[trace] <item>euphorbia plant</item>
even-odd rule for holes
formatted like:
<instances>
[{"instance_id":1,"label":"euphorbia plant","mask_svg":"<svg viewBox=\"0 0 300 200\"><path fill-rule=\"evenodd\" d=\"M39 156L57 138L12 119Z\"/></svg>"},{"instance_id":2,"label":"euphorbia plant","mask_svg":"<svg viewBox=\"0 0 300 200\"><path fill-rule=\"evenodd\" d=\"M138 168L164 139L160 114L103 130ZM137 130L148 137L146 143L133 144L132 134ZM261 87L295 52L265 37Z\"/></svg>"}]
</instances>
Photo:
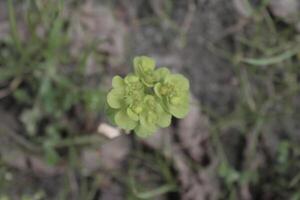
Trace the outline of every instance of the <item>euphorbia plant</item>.
<instances>
[{"instance_id":1,"label":"euphorbia plant","mask_svg":"<svg viewBox=\"0 0 300 200\"><path fill-rule=\"evenodd\" d=\"M113 122L121 128L127 131L133 130L139 137L145 137L150 135L156 131L160 127L167 127L170 125L172 115L178 118L182 118L186 116L189 110L189 81L182 74L172 74L168 69L163 67L156 69L156 64L154 59L144 56L134 57L134 73L130 73L125 77L115 76L112 81L112 88L107 97L107 103L108 103Z\"/></svg>"}]
</instances>

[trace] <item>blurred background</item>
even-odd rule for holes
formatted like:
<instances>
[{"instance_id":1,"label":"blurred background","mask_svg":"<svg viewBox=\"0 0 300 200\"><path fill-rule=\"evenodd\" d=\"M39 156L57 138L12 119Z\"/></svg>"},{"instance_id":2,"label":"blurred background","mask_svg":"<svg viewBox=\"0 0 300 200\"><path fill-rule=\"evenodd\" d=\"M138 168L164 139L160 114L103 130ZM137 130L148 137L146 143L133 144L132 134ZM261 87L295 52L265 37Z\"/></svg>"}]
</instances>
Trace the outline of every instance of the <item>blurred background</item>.
<instances>
[{"instance_id":1,"label":"blurred background","mask_svg":"<svg viewBox=\"0 0 300 200\"><path fill-rule=\"evenodd\" d=\"M166 200L300 200L300 87L300 0L97 0L0 0L0 200L134 200L143 199ZM111 80L114 75L125 75L132 70L132 58L139 55L147 55L156 59L158 66L167 66L171 71L182 73L190 80L192 97L191 110L188 116L182 120L173 119L171 127L160 130L150 138L141 139L132 134L126 134L109 124L105 113L106 95L111 86Z\"/></svg>"}]
</instances>

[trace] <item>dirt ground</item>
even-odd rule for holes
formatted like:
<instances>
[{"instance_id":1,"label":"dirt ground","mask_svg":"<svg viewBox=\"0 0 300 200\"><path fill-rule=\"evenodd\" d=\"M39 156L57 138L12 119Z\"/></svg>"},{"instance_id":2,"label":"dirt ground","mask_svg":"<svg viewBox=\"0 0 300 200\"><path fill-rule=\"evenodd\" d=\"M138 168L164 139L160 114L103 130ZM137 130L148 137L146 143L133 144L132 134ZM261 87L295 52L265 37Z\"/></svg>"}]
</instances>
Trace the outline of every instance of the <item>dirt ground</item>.
<instances>
[{"instance_id":1,"label":"dirt ground","mask_svg":"<svg viewBox=\"0 0 300 200\"><path fill-rule=\"evenodd\" d=\"M132 0L41 1L31 0L22 2L7 0L0 3L0 200L57 200L126 200L146 199L169 200L226 200L280 200L285 199L300 200L300 134L300 95L299 91L300 69L300 2L296 0ZM139 55L153 56L159 66L167 66L171 71L184 74L191 83L191 109L187 117L181 120L173 119L171 127L162 129L149 138L141 139L132 134L127 134L110 124L105 111L106 95L111 86L111 78L116 75L124 76L132 70L132 58ZM110 138L111 133L119 136Z\"/></svg>"}]
</instances>

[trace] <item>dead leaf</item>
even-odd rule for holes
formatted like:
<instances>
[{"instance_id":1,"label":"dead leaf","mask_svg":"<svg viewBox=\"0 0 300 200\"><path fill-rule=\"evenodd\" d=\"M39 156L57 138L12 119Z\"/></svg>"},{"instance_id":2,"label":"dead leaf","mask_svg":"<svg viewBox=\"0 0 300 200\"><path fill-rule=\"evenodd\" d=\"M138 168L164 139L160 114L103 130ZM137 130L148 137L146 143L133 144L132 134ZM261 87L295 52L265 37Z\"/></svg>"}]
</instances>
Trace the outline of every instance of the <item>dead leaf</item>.
<instances>
[{"instance_id":1,"label":"dead leaf","mask_svg":"<svg viewBox=\"0 0 300 200\"><path fill-rule=\"evenodd\" d=\"M3 39L1 38L6 38L9 34L10 33L10 29L9 25L8 16L7 7L4 1L1 1L0 4L0 38Z\"/></svg>"},{"instance_id":2,"label":"dead leaf","mask_svg":"<svg viewBox=\"0 0 300 200\"><path fill-rule=\"evenodd\" d=\"M121 135L120 129L116 128L105 123L101 123L98 127L98 133L102 134L111 139L115 138Z\"/></svg>"},{"instance_id":3,"label":"dead leaf","mask_svg":"<svg viewBox=\"0 0 300 200\"><path fill-rule=\"evenodd\" d=\"M208 120L206 116L202 114L198 104L195 99L192 98L191 108L187 117L179 121L178 129L176 130L169 128L161 130L149 138L143 140L145 144L153 148L162 152L169 159L173 160L175 169L176 169L181 186L180 189L181 199L186 200L213 200L218 199L219 187L216 173L217 169L218 160L212 158L212 153L208 146L209 141ZM199 164L201 165L203 161L208 161L202 168L196 171L190 167L191 158ZM174 132L178 132L179 140L178 143L174 137ZM186 155L186 150L189 155Z\"/></svg>"},{"instance_id":4,"label":"dead leaf","mask_svg":"<svg viewBox=\"0 0 300 200\"><path fill-rule=\"evenodd\" d=\"M251 5L248 0L233 0L233 4L235 8L239 15L240 15L246 18L250 17L253 13L253 10Z\"/></svg>"},{"instance_id":5,"label":"dead leaf","mask_svg":"<svg viewBox=\"0 0 300 200\"><path fill-rule=\"evenodd\" d=\"M172 150L172 138L174 133L171 127L167 128L164 128L157 131L156 133L149 137L142 140L146 145L154 149L161 151L167 158L171 158Z\"/></svg>"},{"instance_id":6,"label":"dead leaf","mask_svg":"<svg viewBox=\"0 0 300 200\"><path fill-rule=\"evenodd\" d=\"M110 181L110 184L107 184L102 187L101 188L101 198L100 196L99 200L121 200L125 199L124 196L123 190L120 185L112 181Z\"/></svg>"},{"instance_id":7,"label":"dead leaf","mask_svg":"<svg viewBox=\"0 0 300 200\"><path fill-rule=\"evenodd\" d=\"M219 188L218 181L216 176L216 172L217 162L216 160L207 167L194 172L191 167L187 164L189 163L187 159L178 147L173 149L173 153L174 157L173 158L176 170L178 171L178 177L180 181L181 187L180 186L181 199L186 200L213 200L218 199L219 192Z\"/></svg>"},{"instance_id":8,"label":"dead leaf","mask_svg":"<svg viewBox=\"0 0 300 200\"><path fill-rule=\"evenodd\" d=\"M110 141L109 141L100 147L95 149L87 149L83 150L81 158L82 162L83 172L84 174L88 175L100 169L111 170L113 170L118 169L122 167L122 162L127 158L125 157L129 154L130 146L130 142L128 136L124 135L116 138Z\"/></svg>"},{"instance_id":9,"label":"dead leaf","mask_svg":"<svg viewBox=\"0 0 300 200\"><path fill-rule=\"evenodd\" d=\"M296 27L300 32L300 14L299 16L300 2L297 0L271 0L269 4L270 9L274 15L280 18L286 22L296 26Z\"/></svg>"},{"instance_id":10,"label":"dead leaf","mask_svg":"<svg viewBox=\"0 0 300 200\"><path fill-rule=\"evenodd\" d=\"M191 100L190 112L189 113L185 118L179 121L178 134L181 143L184 149L186 149L189 153L192 159L196 161L200 161L207 152L207 142L209 138L209 132L208 128L209 128L208 118L202 114L198 104L196 100L192 97Z\"/></svg>"},{"instance_id":11,"label":"dead leaf","mask_svg":"<svg viewBox=\"0 0 300 200\"><path fill-rule=\"evenodd\" d=\"M93 60L89 60L86 70L86 75L91 75L100 70L99 65L95 61L96 57L100 57L104 54L107 54L109 63L111 66L115 67L123 63L124 59L124 53L125 49L124 40L126 32L124 24L120 21L115 18L111 9L110 8L100 4L93 1L86 1L81 7L70 14L73 18L71 31L72 45L72 54L76 56L81 54L84 48L87 48L94 44L95 46L96 53L93 58L88 58Z\"/></svg>"},{"instance_id":12,"label":"dead leaf","mask_svg":"<svg viewBox=\"0 0 300 200\"><path fill-rule=\"evenodd\" d=\"M21 171L33 172L35 175L44 176L52 176L60 174L64 172L64 166L50 166L41 158L39 154L34 154L30 151L37 151L38 149L26 140L17 132L20 128L18 122L12 114L2 110L0 110L0 139L1 143L0 150L0 154L3 161L10 166L17 169Z\"/></svg>"}]
</instances>

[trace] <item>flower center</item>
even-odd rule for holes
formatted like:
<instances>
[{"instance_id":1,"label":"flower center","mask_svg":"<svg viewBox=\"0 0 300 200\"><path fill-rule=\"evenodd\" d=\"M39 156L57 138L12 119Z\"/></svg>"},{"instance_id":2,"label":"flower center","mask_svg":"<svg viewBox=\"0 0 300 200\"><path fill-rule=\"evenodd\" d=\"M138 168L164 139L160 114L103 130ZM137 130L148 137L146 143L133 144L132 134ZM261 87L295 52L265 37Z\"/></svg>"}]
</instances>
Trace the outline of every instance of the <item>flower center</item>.
<instances>
[{"instance_id":1,"label":"flower center","mask_svg":"<svg viewBox=\"0 0 300 200\"><path fill-rule=\"evenodd\" d=\"M180 98L178 97L172 97L170 101L171 101L171 104L175 105L179 105L180 101Z\"/></svg>"},{"instance_id":2,"label":"flower center","mask_svg":"<svg viewBox=\"0 0 300 200\"><path fill-rule=\"evenodd\" d=\"M160 89L160 93L163 95L169 95L174 92L174 86L170 84L165 84L163 85L162 85Z\"/></svg>"},{"instance_id":3,"label":"flower center","mask_svg":"<svg viewBox=\"0 0 300 200\"><path fill-rule=\"evenodd\" d=\"M147 119L146 117L148 123L152 123L156 122L157 118L156 114L152 111L148 111L147 115Z\"/></svg>"},{"instance_id":4,"label":"flower center","mask_svg":"<svg viewBox=\"0 0 300 200\"><path fill-rule=\"evenodd\" d=\"M133 110L136 114L140 114L143 110L144 109L140 106L135 106L134 105Z\"/></svg>"}]
</instances>

